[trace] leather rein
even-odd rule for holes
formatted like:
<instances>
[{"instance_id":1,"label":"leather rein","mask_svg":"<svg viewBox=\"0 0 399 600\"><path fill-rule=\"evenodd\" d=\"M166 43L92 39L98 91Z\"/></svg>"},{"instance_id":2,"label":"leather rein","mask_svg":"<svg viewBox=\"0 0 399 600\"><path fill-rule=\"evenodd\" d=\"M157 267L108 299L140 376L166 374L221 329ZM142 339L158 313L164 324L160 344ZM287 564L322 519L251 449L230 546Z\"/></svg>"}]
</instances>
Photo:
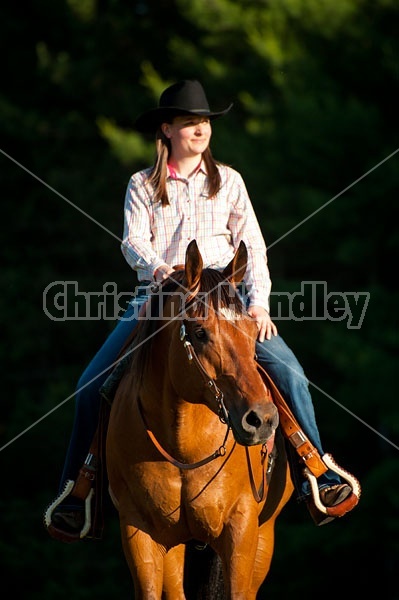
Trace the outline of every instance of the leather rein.
<instances>
[{"instance_id":1,"label":"leather rein","mask_svg":"<svg viewBox=\"0 0 399 600\"><path fill-rule=\"evenodd\" d=\"M147 425L143 412L140 398L138 398L138 405L139 411L149 437L156 448L167 461L178 468L185 470L192 470L204 465L218 458L226 455L226 444L231 428L229 415L224 403L224 395L213 379L209 377L189 339L184 322L183 322L180 328L180 338L186 351L189 362L193 362L199 371L207 387L213 394L217 404L218 412L218 416L221 422L227 426L226 433L222 445L218 448L212 454L201 460L193 463L184 463L174 458L163 448ZM263 444L261 450L262 480L258 490L255 483L248 447L245 447L247 461L249 472L251 487L255 500L259 503L265 499L266 495L266 473L270 475L274 465L274 457L272 451L269 452L269 463L266 471L263 467L268 454L268 446L271 442L272 448L274 448L274 436L267 443ZM235 440L233 446L230 452L233 452L237 442Z\"/></svg>"}]
</instances>

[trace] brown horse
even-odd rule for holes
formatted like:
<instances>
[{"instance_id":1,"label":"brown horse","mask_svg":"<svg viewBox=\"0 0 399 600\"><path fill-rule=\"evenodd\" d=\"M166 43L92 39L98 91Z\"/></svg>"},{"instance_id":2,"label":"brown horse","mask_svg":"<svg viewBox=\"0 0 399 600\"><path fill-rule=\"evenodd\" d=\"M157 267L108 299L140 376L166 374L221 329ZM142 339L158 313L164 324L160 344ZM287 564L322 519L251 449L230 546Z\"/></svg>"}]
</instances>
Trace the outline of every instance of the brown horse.
<instances>
[{"instance_id":1,"label":"brown horse","mask_svg":"<svg viewBox=\"0 0 399 600\"><path fill-rule=\"evenodd\" d=\"M119 515L123 549L133 580L136 600L162 599L181 600L185 598L183 580L186 545L193 539L209 546L221 560L225 594L228 599L254 599L269 570L273 553L275 520L293 492L283 441L278 431L278 413L269 390L265 385L255 359L256 322L248 316L236 289L246 270L248 252L242 242L232 261L222 273L212 269L204 269L201 255L194 240L187 247L185 268L176 271L150 298L147 307L147 319L139 322L133 342L131 363L120 383L111 411L107 437L107 465L111 496Z\"/></svg>"}]
</instances>

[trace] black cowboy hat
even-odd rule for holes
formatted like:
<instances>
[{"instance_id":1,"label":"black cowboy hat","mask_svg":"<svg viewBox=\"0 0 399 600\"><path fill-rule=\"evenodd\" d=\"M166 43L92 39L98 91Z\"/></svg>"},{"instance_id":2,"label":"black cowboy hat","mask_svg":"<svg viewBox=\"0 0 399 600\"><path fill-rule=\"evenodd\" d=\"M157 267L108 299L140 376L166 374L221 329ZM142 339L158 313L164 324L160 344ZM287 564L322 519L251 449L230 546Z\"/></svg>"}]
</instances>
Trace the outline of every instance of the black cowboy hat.
<instances>
[{"instance_id":1,"label":"black cowboy hat","mask_svg":"<svg viewBox=\"0 0 399 600\"><path fill-rule=\"evenodd\" d=\"M138 132L155 133L159 126L164 122L169 122L177 115L191 114L200 116L204 116L212 120L225 115L231 108L233 104L224 110L217 112L211 111L204 91L202 86L197 80L182 80L170 86L161 94L158 108L153 109L144 113L135 120L134 127Z\"/></svg>"}]
</instances>

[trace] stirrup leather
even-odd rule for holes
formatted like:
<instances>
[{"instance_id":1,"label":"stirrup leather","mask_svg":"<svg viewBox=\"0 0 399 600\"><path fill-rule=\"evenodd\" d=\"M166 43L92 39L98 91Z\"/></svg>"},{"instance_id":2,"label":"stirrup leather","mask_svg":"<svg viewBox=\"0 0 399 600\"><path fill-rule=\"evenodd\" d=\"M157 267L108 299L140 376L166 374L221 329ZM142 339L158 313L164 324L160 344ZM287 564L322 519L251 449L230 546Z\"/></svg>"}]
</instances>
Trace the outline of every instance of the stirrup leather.
<instances>
[{"instance_id":1,"label":"stirrup leather","mask_svg":"<svg viewBox=\"0 0 399 600\"><path fill-rule=\"evenodd\" d=\"M265 383L265 385L271 389L274 401L279 413L280 424L284 435L291 444L304 463L304 467L303 472L309 481L315 506L321 512L334 518L341 516L356 506L360 498L361 490L359 481L352 475L338 465L330 454L325 454L321 458L318 451L313 445L303 431L297 421L277 387L267 372L258 364L258 370ZM332 507L327 507L321 502L319 490L317 483L317 478L324 474L329 468L339 475L349 484L352 489L352 493L343 501L337 505Z\"/></svg>"}]
</instances>

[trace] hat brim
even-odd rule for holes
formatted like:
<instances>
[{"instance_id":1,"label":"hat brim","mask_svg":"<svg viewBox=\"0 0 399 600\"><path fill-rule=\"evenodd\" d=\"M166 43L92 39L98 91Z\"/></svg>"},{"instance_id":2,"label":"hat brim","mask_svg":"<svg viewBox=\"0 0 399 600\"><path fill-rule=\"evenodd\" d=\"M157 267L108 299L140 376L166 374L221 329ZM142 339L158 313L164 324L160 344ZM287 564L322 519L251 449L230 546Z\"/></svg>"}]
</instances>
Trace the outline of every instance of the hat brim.
<instances>
[{"instance_id":1,"label":"hat brim","mask_svg":"<svg viewBox=\"0 0 399 600\"><path fill-rule=\"evenodd\" d=\"M155 133L162 123L171 121L174 117L182 115L188 115L203 116L212 120L214 120L223 116L229 112L233 105L233 103L224 110L217 112L213 112L205 110L190 111L175 107L166 107L153 109L144 113L137 118L134 123L134 129L139 132L144 133Z\"/></svg>"}]
</instances>

